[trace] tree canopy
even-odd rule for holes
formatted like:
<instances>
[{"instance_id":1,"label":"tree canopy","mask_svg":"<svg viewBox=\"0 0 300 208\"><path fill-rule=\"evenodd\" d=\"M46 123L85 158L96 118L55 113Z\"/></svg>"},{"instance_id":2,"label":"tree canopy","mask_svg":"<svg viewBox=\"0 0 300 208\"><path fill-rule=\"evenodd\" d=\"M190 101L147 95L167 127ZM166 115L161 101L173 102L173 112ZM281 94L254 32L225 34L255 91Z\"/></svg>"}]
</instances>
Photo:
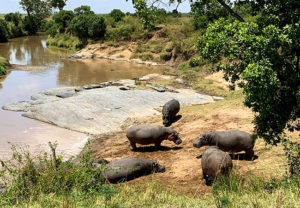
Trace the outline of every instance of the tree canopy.
<instances>
[{"instance_id":1,"label":"tree canopy","mask_svg":"<svg viewBox=\"0 0 300 208\"><path fill-rule=\"evenodd\" d=\"M254 121L256 134L262 137L269 143L276 144L282 140L282 135L287 128L289 131L300 130L299 118L300 114L300 72L299 67L300 51L299 47L300 43L300 20L296 17L299 13L300 3L292 0L282 1L270 0L268 4L264 4L261 16L256 23L234 22L222 19L210 24L204 35L199 37L197 47L203 57L213 63L218 63L225 57L228 62L219 64L217 70L221 70L225 72L225 78L231 82L233 87L238 80L246 96L245 105L249 107L256 113Z\"/></svg>"}]
</instances>

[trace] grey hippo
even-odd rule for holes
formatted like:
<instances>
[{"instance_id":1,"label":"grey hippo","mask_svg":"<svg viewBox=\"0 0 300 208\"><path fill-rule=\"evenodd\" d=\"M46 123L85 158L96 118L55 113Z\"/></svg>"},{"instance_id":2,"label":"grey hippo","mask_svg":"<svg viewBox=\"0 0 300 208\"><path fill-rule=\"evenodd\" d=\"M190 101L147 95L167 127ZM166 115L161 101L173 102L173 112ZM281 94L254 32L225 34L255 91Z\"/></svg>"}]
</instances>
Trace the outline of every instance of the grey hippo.
<instances>
[{"instance_id":1,"label":"grey hippo","mask_svg":"<svg viewBox=\"0 0 300 208\"><path fill-rule=\"evenodd\" d=\"M210 181L221 175L228 175L233 166L232 160L230 156L225 152L219 149L215 146L210 146L202 155L202 159L201 160L202 166L203 178L206 180L206 184L209 184Z\"/></svg>"},{"instance_id":2,"label":"grey hippo","mask_svg":"<svg viewBox=\"0 0 300 208\"><path fill-rule=\"evenodd\" d=\"M128 181L141 176L148 175L154 173L158 173L165 172L165 167L159 164L155 161L145 159L137 158L125 158L111 162L106 165L106 169L101 175L104 179L106 181L112 183L116 183Z\"/></svg>"},{"instance_id":3,"label":"grey hippo","mask_svg":"<svg viewBox=\"0 0 300 208\"><path fill-rule=\"evenodd\" d=\"M226 152L236 152L245 151L247 158L253 160L254 156L254 152L253 150L255 142L254 136L246 132L238 130L228 130L226 131L217 131L213 132L205 133L199 136L196 142L194 142L193 146L197 148L199 148L203 146L216 146L220 149Z\"/></svg>"},{"instance_id":4,"label":"grey hippo","mask_svg":"<svg viewBox=\"0 0 300 208\"><path fill-rule=\"evenodd\" d=\"M182 141L176 131L170 128L156 125L151 125L141 124L143 125L138 125L130 127L128 130L126 135L129 140L131 145L133 149L136 149L136 143L144 145L153 144L157 147L161 147L160 146L163 140L167 140L172 141L176 144L178 145L182 143Z\"/></svg>"},{"instance_id":5,"label":"grey hippo","mask_svg":"<svg viewBox=\"0 0 300 208\"><path fill-rule=\"evenodd\" d=\"M164 104L162 111L163 119L163 125L166 126L166 127L171 125L172 121L176 116L176 115L180 110L180 103L175 99L173 99Z\"/></svg>"}]
</instances>

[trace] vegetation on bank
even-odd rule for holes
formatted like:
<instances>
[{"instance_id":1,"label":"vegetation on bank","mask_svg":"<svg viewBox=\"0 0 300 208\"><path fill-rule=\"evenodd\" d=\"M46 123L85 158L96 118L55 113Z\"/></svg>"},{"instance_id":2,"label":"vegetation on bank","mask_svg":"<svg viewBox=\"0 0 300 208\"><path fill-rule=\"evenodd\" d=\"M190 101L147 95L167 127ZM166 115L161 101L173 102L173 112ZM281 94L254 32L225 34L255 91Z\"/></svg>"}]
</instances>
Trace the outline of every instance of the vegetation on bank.
<instances>
[{"instance_id":1,"label":"vegetation on bank","mask_svg":"<svg viewBox=\"0 0 300 208\"><path fill-rule=\"evenodd\" d=\"M105 165L101 165L96 168L93 164L94 160L91 156L90 148L85 149L78 160L70 159L64 162L62 157L56 155L56 148L55 144L50 144L52 155L46 153L42 155L33 156L24 149L14 149L14 153L12 158L9 162L0 161L2 168L0 174L1 183L0 188L0 207L123 207L215 207L283 207L296 207L300 202L299 190L300 188L300 179L298 174L292 177L274 178L270 178L257 176L250 173L241 177L236 167L230 177L220 178L216 181L206 194L202 194L202 192L176 192L162 186L154 174L152 181L144 184L129 185L131 184L108 185L104 184L100 174L105 169Z\"/></svg>"},{"instance_id":2,"label":"vegetation on bank","mask_svg":"<svg viewBox=\"0 0 300 208\"><path fill-rule=\"evenodd\" d=\"M6 67L10 65L7 59L3 57L0 55L0 76L6 75L7 73Z\"/></svg>"},{"instance_id":3,"label":"vegetation on bank","mask_svg":"<svg viewBox=\"0 0 300 208\"><path fill-rule=\"evenodd\" d=\"M255 133L263 138L268 143L273 145L282 144L287 157L288 169L285 177L268 179L250 175L241 177L237 171L228 178L218 179L207 196L187 195L175 193L160 186L159 181L150 184L109 186L102 185L99 175L103 169L94 169L90 155L86 155L78 164L53 158L43 157L38 158L38 164L27 154L23 156L15 153L19 166L10 166L2 162L2 166L7 170L1 175L10 174L11 179L4 185L6 189L0 200L2 206L18 206L55 207L82 206L141 207L244 207L248 206L259 207L272 206L295 207L299 204L300 146L298 140L292 137L300 131L299 117L300 107L299 33L299 1L254 1L242 3L236 0L234 5L230 5L230 1L197 1L193 3L191 15L181 15L177 12L168 13L142 0L137 0L133 1L136 14L125 14L118 10L114 10L108 15L97 15L86 6L79 7L73 11L60 10L45 27L49 36L48 44L77 50L89 42L101 41L110 44L135 43L132 58L165 62L173 62L179 64L178 69L182 71L182 77L194 88L206 93L220 95L229 95L223 102L239 97L238 105L242 104L245 97L245 104L255 112ZM207 73L222 71L225 75L225 79L231 83L233 89L237 83L245 95L230 93L214 85L207 77ZM30 34L37 30L35 19L39 11L28 11L25 18L17 24ZM7 40L9 32L16 24L11 17L11 23L0 21L0 40ZM24 8L29 9L28 1L23 0ZM213 110L217 104L210 104L208 109ZM91 180L91 176L100 181ZM58 181L50 184L49 181Z\"/></svg>"}]
</instances>

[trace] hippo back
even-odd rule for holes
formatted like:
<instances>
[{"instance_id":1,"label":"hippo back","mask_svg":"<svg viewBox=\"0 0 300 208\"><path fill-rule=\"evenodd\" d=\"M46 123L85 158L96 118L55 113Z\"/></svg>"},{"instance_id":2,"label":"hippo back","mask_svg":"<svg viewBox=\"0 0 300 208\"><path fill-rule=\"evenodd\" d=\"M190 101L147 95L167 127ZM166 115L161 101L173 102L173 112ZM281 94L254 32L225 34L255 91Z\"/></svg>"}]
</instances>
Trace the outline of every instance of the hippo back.
<instances>
[{"instance_id":1,"label":"hippo back","mask_svg":"<svg viewBox=\"0 0 300 208\"><path fill-rule=\"evenodd\" d=\"M255 140L253 139L252 135L246 132L238 130L230 130L228 131L219 131L207 133L207 134L210 138L210 145L214 145L219 147L222 150L228 152L237 152L242 151L248 149L253 149Z\"/></svg>"},{"instance_id":2,"label":"hippo back","mask_svg":"<svg viewBox=\"0 0 300 208\"><path fill-rule=\"evenodd\" d=\"M223 151L214 146L210 146L203 154L201 159L203 175L208 175L208 177L214 178L218 176L220 174L225 174L229 172L232 167L233 166L232 161L229 155Z\"/></svg>"},{"instance_id":3,"label":"hippo back","mask_svg":"<svg viewBox=\"0 0 300 208\"><path fill-rule=\"evenodd\" d=\"M126 158L118 160L117 160L108 164L107 166L107 170L102 173L102 177L106 180L112 183L122 182L134 179L134 178L145 175L151 174L153 170L153 167L154 161L137 158Z\"/></svg>"},{"instance_id":4,"label":"hippo back","mask_svg":"<svg viewBox=\"0 0 300 208\"><path fill-rule=\"evenodd\" d=\"M165 139L166 132L165 127L158 126L154 125L148 125L142 124L144 125L131 126L133 127L129 128L126 135L129 140L140 144L149 144L156 143Z\"/></svg>"}]
</instances>

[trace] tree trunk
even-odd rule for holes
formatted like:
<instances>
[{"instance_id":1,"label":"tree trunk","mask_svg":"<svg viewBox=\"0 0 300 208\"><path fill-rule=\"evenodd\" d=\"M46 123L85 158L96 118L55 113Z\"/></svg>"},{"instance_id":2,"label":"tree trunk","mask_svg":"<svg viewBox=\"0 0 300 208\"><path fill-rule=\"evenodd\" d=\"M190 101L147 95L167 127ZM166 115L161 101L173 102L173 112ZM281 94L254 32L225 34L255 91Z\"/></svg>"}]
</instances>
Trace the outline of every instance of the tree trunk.
<instances>
[{"instance_id":1,"label":"tree trunk","mask_svg":"<svg viewBox=\"0 0 300 208\"><path fill-rule=\"evenodd\" d=\"M241 22L245 22L243 18L235 12L222 0L217 0L231 15Z\"/></svg>"}]
</instances>

